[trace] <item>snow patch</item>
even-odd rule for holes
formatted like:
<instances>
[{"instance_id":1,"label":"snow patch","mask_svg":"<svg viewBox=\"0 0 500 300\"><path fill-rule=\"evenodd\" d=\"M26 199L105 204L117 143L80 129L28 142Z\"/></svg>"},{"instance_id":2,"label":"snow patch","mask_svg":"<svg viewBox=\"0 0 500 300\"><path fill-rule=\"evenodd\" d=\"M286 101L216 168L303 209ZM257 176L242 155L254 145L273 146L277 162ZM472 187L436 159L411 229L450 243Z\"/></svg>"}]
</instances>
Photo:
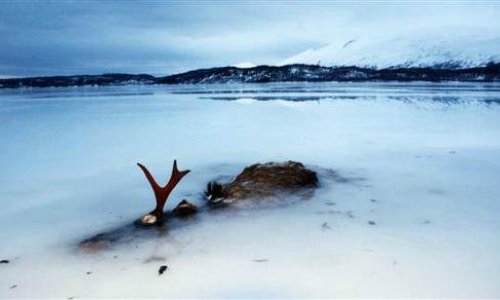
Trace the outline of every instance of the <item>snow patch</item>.
<instances>
[{"instance_id":1,"label":"snow patch","mask_svg":"<svg viewBox=\"0 0 500 300\"><path fill-rule=\"evenodd\" d=\"M491 62L500 62L500 36L487 36L476 34L464 34L446 35L442 33L422 34L410 34L405 36L360 38L334 42L321 48L314 50L310 49L282 61L279 65L296 64L320 64L326 66L348 66L369 67L378 69L396 67L425 67L448 68L464 68L480 66L484 66Z\"/></svg>"},{"instance_id":2,"label":"snow patch","mask_svg":"<svg viewBox=\"0 0 500 300\"><path fill-rule=\"evenodd\" d=\"M234 67L241 68L252 68L257 66L256 64L249 62L243 62L233 65Z\"/></svg>"}]
</instances>

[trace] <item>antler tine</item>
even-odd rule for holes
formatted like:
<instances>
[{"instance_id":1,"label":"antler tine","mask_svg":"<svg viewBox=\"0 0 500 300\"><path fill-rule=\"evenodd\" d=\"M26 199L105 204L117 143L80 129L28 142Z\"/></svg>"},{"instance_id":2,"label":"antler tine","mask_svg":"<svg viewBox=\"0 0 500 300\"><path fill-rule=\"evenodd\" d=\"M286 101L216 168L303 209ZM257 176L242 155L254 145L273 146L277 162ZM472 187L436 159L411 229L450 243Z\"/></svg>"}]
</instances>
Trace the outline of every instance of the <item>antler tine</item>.
<instances>
[{"instance_id":1,"label":"antler tine","mask_svg":"<svg viewBox=\"0 0 500 300\"><path fill-rule=\"evenodd\" d=\"M174 160L172 172L172 177L177 176L181 176L181 178L190 172L190 170L179 171L177 165L177 160ZM177 175L178 174L180 175Z\"/></svg>"},{"instance_id":2,"label":"antler tine","mask_svg":"<svg viewBox=\"0 0 500 300\"><path fill-rule=\"evenodd\" d=\"M137 163L137 164L141 169L144 173L149 182L156 194L156 192L160 190L161 188L155 180L154 178L146 167L140 163Z\"/></svg>"},{"instance_id":3,"label":"antler tine","mask_svg":"<svg viewBox=\"0 0 500 300\"><path fill-rule=\"evenodd\" d=\"M178 172L177 161L175 158L174 160L172 172L173 173Z\"/></svg>"}]
</instances>

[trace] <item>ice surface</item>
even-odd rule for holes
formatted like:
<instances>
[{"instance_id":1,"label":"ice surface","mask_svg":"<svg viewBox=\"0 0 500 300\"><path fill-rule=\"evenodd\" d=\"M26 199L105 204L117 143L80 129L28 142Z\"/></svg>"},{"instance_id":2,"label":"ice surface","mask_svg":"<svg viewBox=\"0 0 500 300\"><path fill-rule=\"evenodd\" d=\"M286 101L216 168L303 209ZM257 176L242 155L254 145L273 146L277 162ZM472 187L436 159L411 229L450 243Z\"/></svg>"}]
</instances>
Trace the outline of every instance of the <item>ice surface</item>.
<instances>
[{"instance_id":1,"label":"ice surface","mask_svg":"<svg viewBox=\"0 0 500 300\"><path fill-rule=\"evenodd\" d=\"M236 297L500 297L500 184L500 85L459 83L424 84L374 83L289 83L285 84L94 87L55 89L2 90L0 96L0 204L0 259L10 259L10 264L0 264L0 297ZM169 231L167 235L130 244L96 254L77 253L75 244L91 235L132 221L153 208L153 194L135 162L145 163L162 182L169 178L173 158L178 158L179 168L192 170L171 196L166 206L171 209L184 197L198 204L204 203L200 193L209 179L234 177L244 166L257 162L297 160L320 172L321 185L312 200L295 202L284 206L200 214L195 221ZM163 275L157 276L160 265L170 266Z\"/></svg>"}]
</instances>

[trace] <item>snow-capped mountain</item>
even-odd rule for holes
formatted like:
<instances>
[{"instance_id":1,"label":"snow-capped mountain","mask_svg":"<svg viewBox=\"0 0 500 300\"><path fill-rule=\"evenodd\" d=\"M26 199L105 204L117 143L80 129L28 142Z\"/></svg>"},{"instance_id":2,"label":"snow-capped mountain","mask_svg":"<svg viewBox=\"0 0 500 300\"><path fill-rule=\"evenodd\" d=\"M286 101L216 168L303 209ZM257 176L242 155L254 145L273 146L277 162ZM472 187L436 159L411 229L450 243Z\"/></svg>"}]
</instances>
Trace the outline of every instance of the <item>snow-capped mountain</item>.
<instances>
[{"instance_id":1,"label":"snow-capped mountain","mask_svg":"<svg viewBox=\"0 0 500 300\"><path fill-rule=\"evenodd\" d=\"M321 48L308 50L286 59L280 65L299 63L306 64L319 64L325 66L353 66L374 68L378 69L400 67L426 67L451 69L477 67L484 66L491 62L500 63L500 37L495 36L467 35L451 34L447 36L442 34L411 34L411 35L386 38L359 38L335 42Z\"/></svg>"}]
</instances>

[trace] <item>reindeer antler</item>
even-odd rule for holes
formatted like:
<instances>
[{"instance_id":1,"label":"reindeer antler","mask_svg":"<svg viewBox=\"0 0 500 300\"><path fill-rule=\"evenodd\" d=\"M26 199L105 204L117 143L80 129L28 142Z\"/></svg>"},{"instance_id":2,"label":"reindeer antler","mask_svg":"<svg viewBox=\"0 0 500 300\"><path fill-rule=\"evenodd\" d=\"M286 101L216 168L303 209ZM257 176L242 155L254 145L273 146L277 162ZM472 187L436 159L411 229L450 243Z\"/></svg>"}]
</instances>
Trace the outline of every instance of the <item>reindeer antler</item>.
<instances>
[{"instance_id":1,"label":"reindeer antler","mask_svg":"<svg viewBox=\"0 0 500 300\"><path fill-rule=\"evenodd\" d=\"M146 224L153 224L157 223L162 220L163 214L163 209L168 197L172 191L182 178L190 172L190 170L179 171L177 167L177 162L174 160L171 178L168 182L164 187L159 186L159 185L149 171L143 164L137 163L137 165L141 168L149 182L154 192L156 200L156 206L154 210L140 220L141 223ZM155 219L150 221L147 217L151 215L155 217Z\"/></svg>"}]
</instances>

